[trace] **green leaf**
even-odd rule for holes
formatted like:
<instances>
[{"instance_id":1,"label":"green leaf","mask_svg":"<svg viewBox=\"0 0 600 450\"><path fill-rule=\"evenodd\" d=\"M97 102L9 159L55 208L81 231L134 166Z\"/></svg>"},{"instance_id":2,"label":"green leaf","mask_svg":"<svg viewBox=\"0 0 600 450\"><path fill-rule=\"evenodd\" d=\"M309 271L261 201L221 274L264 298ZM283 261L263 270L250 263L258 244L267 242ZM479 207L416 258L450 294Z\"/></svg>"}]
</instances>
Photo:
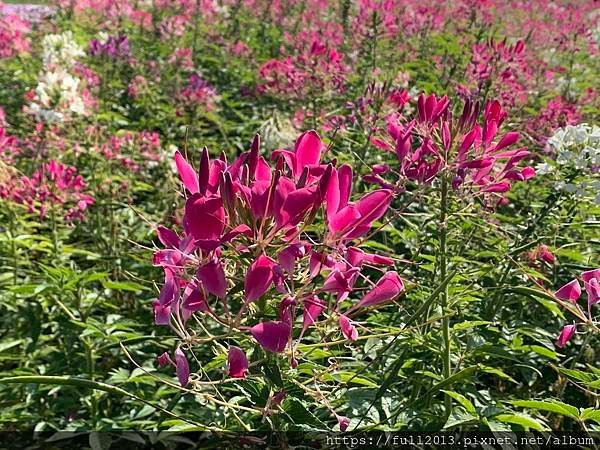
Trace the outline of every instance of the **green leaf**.
<instances>
[{"instance_id":1,"label":"green leaf","mask_svg":"<svg viewBox=\"0 0 600 450\"><path fill-rule=\"evenodd\" d=\"M378 384L366 378L359 376L354 372L350 371L341 371L334 374L329 375L329 374L324 375L322 379L329 380L334 380L345 383L351 384L355 384L370 387L379 387Z\"/></svg>"},{"instance_id":2,"label":"green leaf","mask_svg":"<svg viewBox=\"0 0 600 450\"><path fill-rule=\"evenodd\" d=\"M545 431L549 430L544 424L533 418L527 415L520 413L516 413L512 414L501 414L494 417L497 420L506 423L516 424L521 426L527 430L532 429L539 431Z\"/></svg>"},{"instance_id":3,"label":"green leaf","mask_svg":"<svg viewBox=\"0 0 600 450\"><path fill-rule=\"evenodd\" d=\"M526 408L528 408L551 412L572 418L573 419L578 419L579 415L579 411L576 407L557 401L519 400L509 402L513 405Z\"/></svg>"},{"instance_id":4,"label":"green leaf","mask_svg":"<svg viewBox=\"0 0 600 450\"><path fill-rule=\"evenodd\" d=\"M283 409L289 416L293 423L298 424L307 424L315 427L319 429L327 429L327 426L311 412L307 408L302 402L295 398L289 397L283 402Z\"/></svg>"},{"instance_id":5,"label":"green leaf","mask_svg":"<svg viewBox=\"0 0 600 450\"><path fill-rule=\"evenodd\" d=\"M518 382L513 378L501 370L497 368L486 366L484 366L480 369L484 372L497 375L498 376L513 383L518 384Z\"/></svg>"},{"instance_id":6,"label":"green leaf","mask_svg":"<svg viewBox=\"0 0 600 450\"><path fill-rule=\"evenodd\" d=\"M95 431L90 433L89 438L89 443L92 450L109 450L112 440L111 435L105 432L101 433Z\"/></svg>"},{"instance_id":7,"label":"green leaf","mask_svg":"<svg viewBox=\"0 0 600 450\"><path fill-rule=\"evenodd\" d=\"M451 397L464 407L466 411L475 416L477 416L477 411L475 407L470 400L461 394L457 392L453 391L442 390L445 394Z\"/></svg>"},{"instance_id":8,"label":"green leaf","mask_svg":"<svg viewBox=\"0 0 600 450\"><path fill-rule=\"evenodd\" d=\"M467 321L455 324L452 328L453 331L458 331L467 329L483 325L486 325L492 323L492 322L480 320L475 320L477 321Z\"/></svg>"},{"instance_id":9,"label":"green leaf","mask_svg":"<svg viewBox=\"0 0 600 450\"><path fill-rule=\"evenodd\" d=\"M599 381L597 377L590 373L579 370L570 369L562 368L558 368L559 371L564 374L571 378L573 378L581 382L590 383L598 380Z\"/></svg>"},{"instance_id":10,"label":"green leaf","mask_svg":"<svg viewBox=\"0 0 600 450\"><path fill-rule=\"evenodd\" d=\"M107 281L103 281L102 284L106 289L116 290L123 291L138 292L142 291L149 290L149 288L134 282L121 282Z\"/></svg>"},{"instance_id":11,"label":"green leaf","mask_svg":"<svg viewBox=\"0 0 600 450\"><path fill-rule=\"evenodd\" d=\"M479 421L478 417L459 409L453 409L446 423L442 429L449 429L461 425Z\"/></svg>"},{"instance_id":12,"label":"green leaf","mask_svg":"<svg viewBox=\"0 0 600 450\"><path fill-rule=\"evenodd\" d=\"M580 416L581 420L591 420L596 422L600 424L600 409L592 408L586 408L581 411Z\"/></svg>"}]
</instances>

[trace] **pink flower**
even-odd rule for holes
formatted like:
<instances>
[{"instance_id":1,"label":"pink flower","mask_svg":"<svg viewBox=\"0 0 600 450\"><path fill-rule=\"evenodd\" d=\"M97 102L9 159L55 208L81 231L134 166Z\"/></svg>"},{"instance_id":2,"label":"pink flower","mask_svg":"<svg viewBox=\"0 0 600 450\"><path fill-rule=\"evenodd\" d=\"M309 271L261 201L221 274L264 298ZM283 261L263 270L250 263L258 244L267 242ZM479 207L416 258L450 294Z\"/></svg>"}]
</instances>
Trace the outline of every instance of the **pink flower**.
<instances>
[{"instance_id":1,"label":"pink flower","mask_svg":"<svg viewBox=\"0 0 600 450\"><path fill-rule=\"evenodd\" d=\"M291 327L288 323L273 321L259 323L250 329L251 334L262 347L269 352L278 353L283 352L291 336Z\"/></svg>"},{"instance_id":2,"label":"pink flower","mask_svg":"<svg viewBox=\"0 0 600 450\"><path fill-rule=\"evenodd\" d=\"M304 333L308 327L312 326L326 307L326 304L316 296L314 296L304 300L304 309L303 318L302 333Z\"/></svg>"},{"instance_id":3,"label":"pink flower","mask_svg":"<svg viewBox=\"0 0 600 450\"><path fill-rule=\"evenodd\" d=\"M273 268L276 264L275 261L265 255L260 255L250 267L246 275L244 287L246 301L251 302L260 298L270 287L273 281Z\"/></svg>"},{"instance_id":4,"label":"pink flower","mask_svg":"<svg viewBox=\"0 0 600 450\"><path fill-rule=\"evenodd\" d=\"M345 432L347 429L350 423L350 419L348 417L342 416L335 414L336 419L338 423L339 428L341 432Z\"/></svg>"},{"instance_id":5,"label":"pink flower","mask_svg":"<svg viewBox=\"0 0 600 450\"><path fill-rule=\"evenodd\" d=\"M202 284L192 280L186 287L182 299L182 307L184 311L184 318L187 320L192 313L199 311L204 312L209 310L205 293Z\"/></svg>"},{"instance_id":6,"label":"pink flower","mask_svg":"<svg viewBox=\"0 0 600 450\"><path fill-rule=\"evenodd\" d=\"M596 269L588 271L582 273L582 278L584 282L584 286L588 296L588 305L592 305L596 304L600 302L600 269Z\"/></svg>"},{"instance_id":7,"label":"pink flower","mask_svg":"<svg viewBox=\"0 0 600 450\"><path fill-rule=\"evenodd\" d=\"M568 343L575 333L577 328L577 326L573 324L574 325L565 325L561 331L555 345L560 348L562 348Z\"/></svg>"},{"instance_id":8,"label":"pink flower","mask_svg":"<svg viewBox=\"0 0 600 450\"><path fill-rule=\"evenodd\" d=\"M177 168L181 179L184 185L190 192L192 194L199 192L198 176L197 176L196 172L192 167L183 157L179 151L176 151L174 157Z\"/></svg>"},{"instance_id":9,"label":"pink flower","mask_svg":"<svg viewBox=\"0 0 600 450\"><path fill-rule=\"evenodd\" d=\"M573 280L568 283L555 292L554 295L558 298L562 300L566 300L570 301L574 303L578 300L581 294L581 288L579 283L577 280Z\"/></svg>"},{"instance_id":10,"label":"pink flower","mask_svg":"<svg viewBox=\"0 0 600 450\"><path fill-rule=\"evenodd\" d=\"M382 276L373 288L369 290L367 294L351 309L357 309L363 307L374 306L393 299L399 295L404 289L404 285L401 279L395 271L389 271Z\"/></svg>"},{"instance_id":11,"label":"pink flower","mask_svg":"<svg viewBox=\"0 0 600 450\"><path fill-rule=\"evenodd\" d=\"M352 341L356 341L358 337L358 333L356 329L352 323L349 318L344 315L340 315L339 320L339 325L341 330L343 334L348 340Z\"/></svg>"},{"instance_id":12,"label":"pink flower","mask_svg":"<svg viewBox=\"0 0 600 450\"><path fill-rule=\"evenodd\" d=\"M248 370L248 362L247 358L245 354L240 348L234 346L230 346L228 353L228 372L230 377L237 378L245 378L246 374Z\"/></svg>"},{"instance_id":13,"label":"pink flower","mask_svg":"<svg viewBox=\"0 0 600 450\"><path fill-rule=\"evenodd\" d=\"M199 268L197 274L198 279L201 280L205 288L209 293L213 294L222 299L225 299L227 287L227 283L224 270L220 260L215 258Z\"/></svg>"},{"instance_id":14,"label":"pink flower","mask_svg":"<svg viewBox=\"0 0 600 450\"><path fill-rule=\"evenodd\" d=\"M480 112L479 105L467 100L459 117L454 117L446 113L449 109L449 100L444 97L438 100L434 95L427 96L421 95L418 100L418 116L411 121L399 113L390 114L387 118L387 132L393 143L383 137L375 137L371 140L377 147L395 154L399 164L400 182L407 180L415 180L422 183L431 183L443 169L452 175L452 187L456 190L476 190L486 197L500 199L504 193L510 190L514 181L526 181L535 176L535 170L531 167L517 167L530 153L524 148L511 149L519 140L519 133L512 131L499 136L498 132L507 115L497 100L486 103L484 111L482 124L477 123ZM367 176L367 181L385 186L387 182L383 179L380 171L378 170Z\"/></svg>"},{"instance_id":15,"label":"pink flower","mask_svg":"<svg viewBox=\"0 0 600 450\"><path fill-rule=\"evenodd\" d=\"M175 353L176 371L178 379L182 387L186 387L189 382L190 371L188 362L183 352L180 347L176 348Z\"/></svg>"},{"instance_id":16,"label":"pink flower","mask_svg":"<svg viewBox=\"0 0 600 450\"><path fill-rule=\"evenodd\" d=\"M158 360L159 367L164 367L168 365L172 365L175 366L175 364L171 359L168 353L164 351L164 353L157 357L157 362Z\"/></svg>"},{"instance_id":17,"label":"pink flower","mask_svg":"<svg viewBox=\"0 0 600 450\"><path fill-rule=\"evenodd\" d=\"M31 177L24 176L7 180L0 183L0 198L4 198L16 203L28 206L30 212L37 212L42 220L50 210L59 211L67 222L71 222L84 219L87 207L95 202L94 198L85 193L87 185L81 176L77 174L77 168L52 160L37 169Z\"/></svg>"},{"instance_id":18,"label":"pink flower","mask_svg":"<svg viewBox=\"0 0 600 450\"><path fill-rule=\"evenodd\" d=\"M199 194L195 194L190 197L186 203L184 221L184 226L196 240L205 241L218 241L225 227L225 211L223 207L222 200L218 197L204 197Z\"/></svg>"}]
</instances>

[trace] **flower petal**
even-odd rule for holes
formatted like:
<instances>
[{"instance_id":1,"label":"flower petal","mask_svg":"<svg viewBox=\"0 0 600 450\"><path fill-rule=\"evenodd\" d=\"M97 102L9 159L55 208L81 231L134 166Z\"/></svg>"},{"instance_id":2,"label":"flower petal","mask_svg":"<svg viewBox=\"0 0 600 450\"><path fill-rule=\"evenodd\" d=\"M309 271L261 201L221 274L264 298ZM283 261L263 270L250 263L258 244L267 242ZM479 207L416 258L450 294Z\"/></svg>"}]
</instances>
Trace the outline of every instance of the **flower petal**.
<instances>
[{"instance_id":1,"label":"flower petal","mask_svg":"<svg viewBox=\"0 0 600 450\"><path fill-rule=\"evenodd\" d=\"M274 260L264 255L260 255L252 264L246 273L244 291L245 289L245 297L247 302L251 302L260 298L270 287L273 281L273 268L276 264Z\"/></svg>"},{"instance_id":2,"label":"flower petal","mask_svg":"<svg viewBox=\"0 0 600 450\"><path fill-rule=\"evenodd\" d=\"M576 325L565 325L561 331L555 345L560 348L563 348L570 340L572 338L576 331Z\"/></svg>"},{"instance_id":3,"label":"flower petal","mask_svg":"<svg viewBox=\"0 0 600 450\"><path fill-rule=\"evenodd\" d=\"M195 171L189 163L184 158L179 151L176 151L174 157L178 172L181 179L184 185L188 191L193 194L199 192L199 185L198 178Z\"/></svg>"},{"instance_id":4,"label":"flower petal","mask_svg":"<svg viewBox=\"0 0 600 450\"><path fill-rule=\"evenodd\" d=\"M312 165L318 164L320 160L323 144L315 130L310 130L300 135L295 144L295 167L294 176L299 176L305 167Z\"/></svg>"},{"instance_id":5,"label":"flower petal","mask_svg":"<svg viewBox=\"0 0 600 450\"><path fill-rule=\"evenodd\" d=\"M358 337L358 332L354 326L351 322L349 318L344 315L340 315L339 321L339 325L343 335L350 341L356 341Z\"/></svg>"},{"instance_id":6,"label":"flower petal","mask_svg":"<svg viewBox=\"0 0 600 450\"><path fill-rule=\"evenodd\" d=\"M358 303L355 308L374 306L393 299L397 296L404 290L404 286L402 280L395 271L389 271L384 274L375 285Z\"/></svg>"},{"instance_id":7,"label":"flower petal","mask_svg":"<svg viewBox=\"0 0 600 450\"><path fill-rule=\"evenodd\" d=\"M228 372L230 377L237 378L245 378L246 374L248 370L248 360L244 352L239 348L234 346L230 346L228 353Z\"/></svg>"},{"instance_id":8,"label":"flower petal","mask_svg":"<svg viewBox=\"0 0 600 450\"><path fill-rule=\"evenodd\" d=\"M288 342L291 335L291 327L288 323L274 321L260 323L251 328L250 332L259 344L266 350L275 353L279 353L283 352Z\"/></svg>"},{"instance_id":9,"label":"flower petal","mask_svg":"<svg viewBox=\"0 0 600 450\"><path fill-rule=\"evenodd\" d=\"M187 200L185 207L184 224L187 231L192 235L195 240L201 240L218 241L225 226L225 212L221 199L217 197L206 198L199 194L195 194Z\"/></svg>"},{"instance_id":10,"label":"flower petal","mask_svg":"<svg viewBox=\"0 0 600 450\"><path fill-rule=\"evenodd\" d=\"M176 372L179 381L182 387L186 387L189 382L189 377L190 371L188 362L185 355L181 349L178 346L175 352Z\"/></svg>"},{"instance_id":11,"label":"flower petal","mask_svg":"<svg viewBox=\"0 0 600 450\"><path fill-rule=\"evenodd\" d=\"M581 288L579 283L576 279L571 281L562 287L553 294L561 300L566 300L570 301L574 303L578 300L581 294Z\"/></svg>"},{"instance_id":12,"label":"flower petal","mask_svg":"<svg viewBox=\"0 0 600 450\"><path fill-rule=\"evenodd\" d=\"M219 259L214 259L198 269L197 274L198 279L202 282L204 287L209 293L213 294L222 299L224 299L226 295L227 285L225 273L221 263Z\"/></svg>"}]
</instances>

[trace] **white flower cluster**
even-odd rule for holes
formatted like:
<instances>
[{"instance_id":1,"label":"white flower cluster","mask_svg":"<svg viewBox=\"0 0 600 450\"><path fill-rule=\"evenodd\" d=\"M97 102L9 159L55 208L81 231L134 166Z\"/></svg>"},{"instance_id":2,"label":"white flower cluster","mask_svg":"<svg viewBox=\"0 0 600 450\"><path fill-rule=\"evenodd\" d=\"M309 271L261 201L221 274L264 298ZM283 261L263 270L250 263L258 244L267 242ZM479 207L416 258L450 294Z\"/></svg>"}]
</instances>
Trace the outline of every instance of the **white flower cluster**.
<instances>
[{"instance_id":1,"label":"white flower cluster","mask_svg":"<svg viewBox=\"0 0 600 450\"><path fill-rule=\"evenodd\" d=\"M46 67L53 66L58 66L66 68L72 67L79 58L85 55L83 50L75 41L71 31L66 31L60 34L49 34L44 37L42 43L43 50L42 54L43 58L43 63Z\"/></svg>"},{"instance_id":2,"label":"white flower cluster","mask_svg":"<svg viewBox=\"0 0 600 450\"><path fill-rule=\"evenodd\" d=\"M65 114L71 113L84 115L85 111L83 100L79 93L79 88L80 80L72 76L63 68L58 67L42 73L35 91L37 103L31 103L30 110L37 116L48 123L61 122L65 119Z\"/></svg>"},{"instance_id":3,"label":"white flower cluster","mask_svg":"<svg viewBox=\"0 0 600 450\"><path fill-rule=\"evenodd\" d=\"M554 163L544 163L537 166L536 171L539 175L554 173L558 179L555 188L580 197L593 196L595 204L600 204L600 127L583 123L575 126L567 126L556 130L554 134L548 141L548 145L556 156Z\"/></svg>"},{"instance_id":4,"label":"white flower cluster","mask_svg":"<svg viewBox=\"0 0 600 450\"><path fill-rule=\"evenodd\" d=\"M40 74L35 92L35 100L29 105L29 109L39 120L49 123L63 122L71 114L85 115L85 105L81 94L80 79L68 72L80 57L85 54L82 48L75 42L71 31L66 31L61 34L47 34L42 41L43 51L42 55L44 67L44 71Z\"/></svg>"}]
</instances>

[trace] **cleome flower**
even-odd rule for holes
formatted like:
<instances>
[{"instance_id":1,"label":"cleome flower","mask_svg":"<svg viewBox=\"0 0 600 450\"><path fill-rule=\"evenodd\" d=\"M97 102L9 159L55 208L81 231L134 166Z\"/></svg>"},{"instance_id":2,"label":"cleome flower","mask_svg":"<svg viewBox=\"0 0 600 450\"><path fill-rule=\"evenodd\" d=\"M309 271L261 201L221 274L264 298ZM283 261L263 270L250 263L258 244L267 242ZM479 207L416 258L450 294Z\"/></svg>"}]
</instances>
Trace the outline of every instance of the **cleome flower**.
<instances>
[{"instance_id":1,"label":"cleome flower","mask_svg":"<svg viewBox=\"0 0 600 450\"><path fill-rule=\"evenodd\" d=\"M479 105L467 100L459 117L453 117L450 108L451 104L449 98L420 94L417 103L417 111L412 120L398 114L388 115L387 126L387 136L372 139L372 143L381 149L395 154L399 164L395 172L399 177L398 184L410 181L421 183L430 183L439 176L445 173L449 178L454 189L473 193L477 195L500 197L509 190L515 181L525 181L535 176L535 168L528 166L523 167L519 164L529 155L529 151L522 147L512 148L519 140L519 132L498 133L507 115L498 101L491 101L484 106L482 123L477 122L480 112ZM377 170L367 180L384 185L388 185Z\"/></svg>"},{"instance_id":2,"label":"cleome flower","mask_svg":"<svg viewBox=\"0 0 600 450\"><path fill-rule=\"evenodd\" d=\"M556 345L560 348L564 347L571 338L575 335L578 325L586 325L592 330L596 332L600 332L596 324L593 319L592 311L592 307L600 303L600 268L586 271L581 273L581 280L584 288L583 290L579 279L574 279L564 285L554 293L554 296L560 304L578 318L578 323L564 326L557 340ZM587 312L581 309L578 302L584 290L587 295Z\"/></svg>"},{"instance_id":3,"label":"cleome flower","mask_svg":"<svg viewBox=\"0 0 600 450\"><path fill-rule=\"evenodd\" d=\"M352 199L353 172L349 166L322 162L325 145L315 131L307 131L298 138L292 150L280 149L274 151L270 161L260 155L260 137L256 136L250 149L229 163L224 156L212 161L206 148L202 151L198 170L177 150L174 157L186 198L181 232L161 226L157 229L159 241L165 246L154 253L154 264L163 268L165 277L159 296L153 303L156 324L170 326L181 339L192 347L197 337L188 327L193 314L203 321L209 320L236 332L238 345L230 347L228 359L229 375L242 378L248 372L243 342L254 341L268 353L288 353L292 366L296 364L297 345L311 328L320 325L337 327L350 341L358 338L355 317L369 308L376 308L397 298L404 290L404 283L394 270L384 271L395 263L391 258L364 252L354 242L367 234L388 209L393 196L390 190L378 189ZM377 282L373 282L362 272L367 268L384 272ZM357 301L350 300L350 294L367 289L367 294Z\"/></svg>"}]
</instances>

